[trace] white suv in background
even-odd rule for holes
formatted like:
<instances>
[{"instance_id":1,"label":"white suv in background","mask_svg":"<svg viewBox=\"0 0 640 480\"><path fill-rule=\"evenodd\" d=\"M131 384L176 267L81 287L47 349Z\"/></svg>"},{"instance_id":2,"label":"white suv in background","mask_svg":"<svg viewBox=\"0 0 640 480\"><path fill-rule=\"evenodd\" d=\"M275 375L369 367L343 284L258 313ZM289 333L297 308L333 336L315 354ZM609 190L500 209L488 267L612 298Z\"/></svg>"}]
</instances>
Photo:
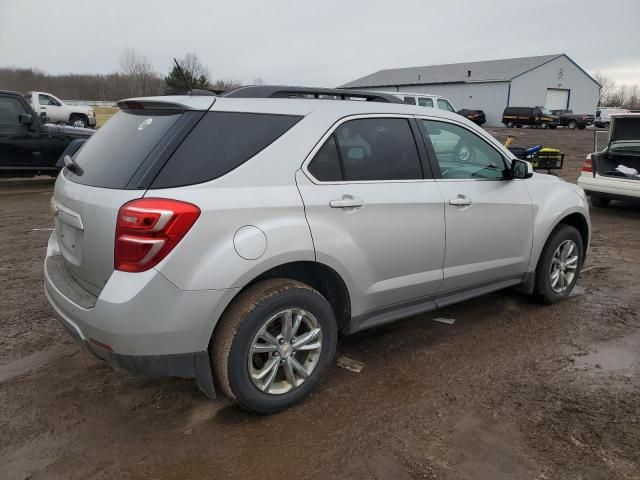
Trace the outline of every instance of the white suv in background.
<instances>
[{"instance_id":1,"label":"white suv in background","mask_svg":"<svg viewBox=\"0 0 640 480\"><path fill-rule=\"evenodd\" d=\"M615 107L598 107L596 112L595 119L594 123L597 128L609 128L611 120L611 115L629 113L629 110Z\"/></svg>"},{"instance_id":2,"label":"white suv in background","mask_svg":"<svg viewBox=\"0 0 640 480\"><path fill-rule=\"evenodd\" d=\"M383 92L392 95L398 98L408 105L417 105L423 107L437 108L455 113L457 112L449 100L444 97L436 95L426 94L411 92Z\"/></svg>"},{"instance_id":3,"label":"white suv in background","mask_svg":"<svg viewBox=\"0 0 640 480\"><path fill-rule=\"evenodd\" d=\"M119 102L120 111L90 138L58 176L52 201L56 227L48 243L45 266L45 294L61 322L83 346L115 367L139 373L194 378L204 393L213 398L214 385L248 409L263 413L275 412L298 402L317 385L332 363L339 333L348 334L515 285L551 304L567 297L576 283L589 244L590 219L583 189L548 175L535 174L530 163L517 159L488 133L456 113L407 105L393 96L376 93L262 86L238 88L219 96L206 93L133 99Z\"/></svg>"}]
</instances>

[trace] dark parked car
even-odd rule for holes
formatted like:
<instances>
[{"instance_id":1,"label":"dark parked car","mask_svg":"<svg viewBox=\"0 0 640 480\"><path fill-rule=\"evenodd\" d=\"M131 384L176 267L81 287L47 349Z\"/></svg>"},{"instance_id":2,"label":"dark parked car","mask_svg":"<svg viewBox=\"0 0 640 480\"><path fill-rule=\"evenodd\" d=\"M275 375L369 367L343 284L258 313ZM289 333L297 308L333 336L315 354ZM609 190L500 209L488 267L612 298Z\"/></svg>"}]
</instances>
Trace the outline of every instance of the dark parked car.
<instances>
[{"instance_id":1,"label":"dark parked car","mask_svg":"<svg viewBox=\"0 0 640 480\"><path fill-rule=\"evenodd\" d=\"M515 126L519 128L526 125L544 128L548 128L555 129L559 124L559 118L547 110L543 107L538 106L536 107L507 107L504 111L502 121L505 126L511 128Z\"/></svg>"},{"instance_id":2,"label":"dark parked car","mask_svg":"<svg viewBox=\"0 0 640 480\"><path fill-rule=\"evenodd\" d=\"M457 113L462 116L470 120L480 126L486 123L486 116L483 110L461 109Z\"/></svg>"},{"instance_id":3,"label":"dark parked car","mask_svg":"<svg viewBox=\"0 0 640 480\"><path fill-rule=\"evenodd\" d=\"M44 174L56 176L62 166L59 161L62 154L70 145L72 141L78 140L75 144L76 150L79 143L89 138L94 132L93 130L66 126L60 126L47 123L48 117L38 117L22 95L16 92L0 90L0 177L32 176Z\"/></svg>"},{"instance_id":4,"label":"dark parked car","mask_svg":"<svg viewBox=\"0 0 640 480\"><path fill-rule=\"evenodd\" d=\"M552 114L559 117L559 125L573 129L580 128L578 129L583 129L588 126L593 124L595 119L594 115L584 114L574 114L572 110L551 110Z\"/></svg>"}]
</instances>

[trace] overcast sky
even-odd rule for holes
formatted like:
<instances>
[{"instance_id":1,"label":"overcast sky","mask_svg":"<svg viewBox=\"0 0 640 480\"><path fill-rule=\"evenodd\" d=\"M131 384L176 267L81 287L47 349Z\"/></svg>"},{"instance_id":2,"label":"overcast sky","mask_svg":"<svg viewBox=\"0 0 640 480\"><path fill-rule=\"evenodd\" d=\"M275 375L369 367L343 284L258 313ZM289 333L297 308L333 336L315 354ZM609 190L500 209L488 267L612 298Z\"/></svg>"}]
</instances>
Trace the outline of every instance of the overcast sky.
<instances>
[{"instance_id":1,"label":"overcast sky","mask_svg":"<svg viewBox=\"0 0 640 480\"><path fill-rule=\"evenodd\" d=\"M589 72L604 71L619 84L640 83L640 0L530 0L526 1L470 0L356 0L257 0L253 1L173 0L102 0L86 1L44 0L0 0L0 66L34 67L49 73L109 73L118 69L118 58L125 47L132 47L146 56L163 75L168 71L172 59L194 51L208 67L213 78L235 79L249 84L258 76L268 83L301 84L313 86L336 86L381 69L538 55L564 52Z\"/></svg>"}]
</instances>

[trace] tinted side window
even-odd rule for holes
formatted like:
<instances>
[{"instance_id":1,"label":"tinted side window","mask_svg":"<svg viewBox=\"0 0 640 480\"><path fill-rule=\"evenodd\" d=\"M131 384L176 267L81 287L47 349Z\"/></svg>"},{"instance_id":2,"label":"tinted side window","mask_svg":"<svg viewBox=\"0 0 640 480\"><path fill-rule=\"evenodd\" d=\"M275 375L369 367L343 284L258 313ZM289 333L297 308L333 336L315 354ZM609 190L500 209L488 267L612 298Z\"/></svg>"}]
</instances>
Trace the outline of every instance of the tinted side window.
<instances>
[{"instance_id":1,"label":"tinted side window","mask_svg":"<svg viewBox=\"0 0 640 480\"><path fill-rule=\"evenodd\" d=\"M489 179L494 180L507 178L505 162L501 154L476 134L458 125L438 121L422 120L436 155L443 179Z\"/></svg>"},{"instance_id":2,"label":"tinted side window","mask_svg":"<svg viewBox=\"0 0 640 480\"><path fill-rule=\"evenodd\" d=\"M166 188L205 182L219 177L236 168L254 156L281 136L300 120L301 116L224 112L209 112L194 128L172 156L153 182L152 188Z\"/></svg>"},{"instance_id":3,"label":"tinted side window","mask_svg":"<svg viewBox=\"0 0 640 480\"><path fill-rule=\"evenodd\" d=\"M334 181L339 181L343 180L341 165L334 136L332 135L325 143L316 154L308 166L308 170L317 180L329 182Z\"/></svg>"},{"instance_id":4,"label":"tinted side window","mask_svg":"<svg viewBox=\"0 0 640 480\"><path fill-rule=\"evenodd\" d=\"M414 97L406 96L403 99L404 103L412 105L415 105L416 103L416 101Z\"/></svg>"},{"instance_id":5,"label":"tinted side window","mask_svg":"<svg viewBox=\"0 0 640 480\"><path fill-rule=\"evenodd\" d=\"M16 98L0 96L0 124L11 125L20 125L19 119L19 115L27 113L20 101Z\"/></svg>"},{"instance_id":6,"label":"tinted side window","mask_svg":"<svg viewBox=\"0 0 640 480\"><path fill-rule=\"evenodd\" d=\"M423 97L419 97L418 99L419 105L425 107L429 107L433 108L434 104L433 105L433 100L430 98Z\"/></svg>"},{"instance_id":7,"label":"tinted side window","mask_svg":"<svg viewBox=\"0 0 640 480\"><path fill-rule=\"evenodd\" d=\"M336 130L335 134L343 166L346 181L394 180L419 179L423 178L417 147L408 120L398 118L355 119L344 123Z\"/></svg>"}]
</instances>

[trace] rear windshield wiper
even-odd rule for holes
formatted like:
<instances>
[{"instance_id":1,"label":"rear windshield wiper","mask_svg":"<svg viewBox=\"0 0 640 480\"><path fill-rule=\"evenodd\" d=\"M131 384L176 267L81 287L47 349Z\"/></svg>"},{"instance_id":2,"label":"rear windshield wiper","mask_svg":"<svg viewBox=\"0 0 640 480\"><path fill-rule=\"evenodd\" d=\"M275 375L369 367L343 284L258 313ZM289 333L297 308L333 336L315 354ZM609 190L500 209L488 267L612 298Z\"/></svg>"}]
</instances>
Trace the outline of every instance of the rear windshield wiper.
<instances>
[{"instance_id":1,"label":"rear windshield wiper","mask_svg":"<svg viewBox=\"0 0 640 480\"><path fill-rule=\"evenodd\" d=\"M83 170L70 155L65 155L63 159L65 167L70 171L75 174L79 176L81 176L84 172Z\"/></svg>"}]
</instances>

